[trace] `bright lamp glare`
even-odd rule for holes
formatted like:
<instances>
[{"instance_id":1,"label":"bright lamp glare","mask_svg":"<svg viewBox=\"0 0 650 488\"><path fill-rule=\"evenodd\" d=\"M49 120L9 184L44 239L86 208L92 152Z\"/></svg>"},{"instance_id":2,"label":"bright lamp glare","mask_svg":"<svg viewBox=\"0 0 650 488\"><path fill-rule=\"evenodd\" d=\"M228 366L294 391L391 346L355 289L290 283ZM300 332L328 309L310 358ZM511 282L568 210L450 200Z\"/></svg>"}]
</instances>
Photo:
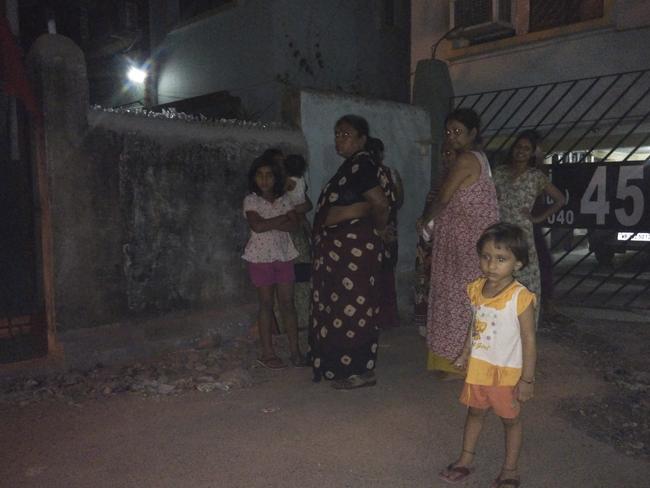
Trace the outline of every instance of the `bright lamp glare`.
<instances>
[{"instance_id":1,"label":"bright lamp glare","mask_svg":"<svg viewBox=\"0 0 650 488\"><path fill-rule=\"evenodd\" d=\"M141 69L139 69L135 67L131 67L128 72L127 76L129 80L135 83L143 83L147 76L147 72Z\"/></svg>"}]
</instances>

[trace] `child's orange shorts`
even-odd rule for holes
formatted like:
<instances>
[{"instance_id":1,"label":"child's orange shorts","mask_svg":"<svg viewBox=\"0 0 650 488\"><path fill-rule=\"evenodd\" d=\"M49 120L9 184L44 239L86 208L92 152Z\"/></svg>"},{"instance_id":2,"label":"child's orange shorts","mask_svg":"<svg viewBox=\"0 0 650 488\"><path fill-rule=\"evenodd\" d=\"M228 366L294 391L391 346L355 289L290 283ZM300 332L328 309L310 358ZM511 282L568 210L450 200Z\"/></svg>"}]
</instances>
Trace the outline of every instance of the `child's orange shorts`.
<instances>
[{"instance_id":1,"label":"child's orange shorts","mask_svg":"<svg viewBox=\"0 0 650 488\"><path fill-rule=\"evenodd\" d=\"M463 390L460 397L460 402L470 407L480 409L485 409L492 408L495 414L503 418L512 419L517 417L520 412L520 402L516 399L514 386L486 386L469 384L465 383Z\"/></svg>"}]
</instances>

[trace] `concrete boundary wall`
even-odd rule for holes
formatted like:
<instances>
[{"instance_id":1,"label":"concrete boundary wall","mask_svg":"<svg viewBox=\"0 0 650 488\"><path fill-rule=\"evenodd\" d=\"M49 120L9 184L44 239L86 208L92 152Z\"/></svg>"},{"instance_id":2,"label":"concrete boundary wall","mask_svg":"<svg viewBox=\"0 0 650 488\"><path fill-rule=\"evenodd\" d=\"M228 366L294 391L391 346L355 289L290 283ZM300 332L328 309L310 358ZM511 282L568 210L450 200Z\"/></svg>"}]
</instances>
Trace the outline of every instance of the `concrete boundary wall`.
<instances>
[{"instance_id":1,"label":"concrete boundary wall","mask_svg":"<svg viewBox=\"0 0 650 488\"><path fill-rule=\"evenodd\" d=\"M205 122L193 121L179 115L166 118L151 114L95 110L89 110L87 77L82 52L67 37L47 34L38 39L30 53L30 67L42 105L43 120L33 141L43 141L43 151L37 151L38 167L44 167L44 176L38 178L49 185L41 211L50 225L50 245L42 253L52 267L43 267L46 299L52 312L49 328L61 340L68 365L113 357L98 351L102 346L119 352L119 357L128 357L130 352L155 350L149 345L157 341L171 341L177 335L197 334L207 327L228 337L242 331L232 326L251 326L256 298L241 256L249 231L241 209L247 190L247 174L251 161L269 147L276 146L287 152L306 154L306 143L300 131L279 126L238 121Z\"/></svg>"},{"instance_id":2,"label":"concrete boundary wall","mask_svg":"<svg viewBox=\"0 0 650 488\"><path fill-rule=\"evenodd\" d=\"M111 311L122 308L127 316L133 313L157 314L168 311L240 304L254 299L244 263L240 258L249 230L241 211L241 203L247 192L247 172L252 160L270 146L279 147L288 152L306 153L304 140L298 131L265 126L261 124L216 124L160 119L92 110L89 114L89 131L85 140L89 158L100 176L94 189L97 223L102 220L110 229L98 243L95 249L103 254L94 260L94 268L104 267L100 274L114 277L105 284L116 288L110 293ZM75 290L69 300L77 301L83 290L71 283ZM85 309L85 300L74 308ZM71 320L75 323L79 314L77 310Z\"/></svg>"},{"instance_id":3,"label":"concrete boundary wall","mask_svg":"<svg viewBox=\"0 0 650 488\"><path fill-rule=\"evenodd\" d=\"M91 110L80 161L86 168L84 185L91 198L86 202L71 200L67 208L53 207L56 232L54 236L55 280L57 318L68 364L86 365L94 361L109 362L153 353L161 347L181 344L208 331L231 337L245 333L254 321L256 297L241 256L249 231L241 210L242 201L247 192L247 174L251 161L268 147L279 147L288 152L307 153L301 132L259 127L223 127L177 120L161 120ZM53 170L54 200L59 192L74 193L71 181L59 181ZM83 219L70 207L85 204ZM54 167L64 162L53 161ZM91 333L80 330L96 329Z\"/></svg>"}]
</instances>

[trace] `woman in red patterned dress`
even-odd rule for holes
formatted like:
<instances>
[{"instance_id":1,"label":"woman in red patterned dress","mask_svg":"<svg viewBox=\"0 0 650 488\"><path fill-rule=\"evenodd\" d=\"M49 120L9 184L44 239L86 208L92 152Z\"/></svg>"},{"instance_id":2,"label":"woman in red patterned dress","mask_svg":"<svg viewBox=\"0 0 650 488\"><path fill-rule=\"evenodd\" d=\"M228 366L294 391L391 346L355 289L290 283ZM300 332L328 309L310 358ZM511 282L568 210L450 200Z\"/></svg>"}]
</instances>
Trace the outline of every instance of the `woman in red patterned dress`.
<instances>
[{"instance_id":1,"label":"woman in red patterned dress","mask_svg":"<svg viewBox=\"0 0 650 488\"><path fill-rule=\"evenodd\" d=\"M471 309L466 289L468 284L479 277L480 270L475 246L484 229L498 221L498 206L495 187L491 177L489 163L484 153L476 148L480 140L480 118L473 110L462 108L452 112L446 119L446 141L457 154L442 184L435 202L423 221L428 225L433 223L428 232L433 234L431 273L427 319L428 369L438 371L441 378L462 378L462 373L452 364L462 351L471 319Z\"/></svg>"}]
</instances>

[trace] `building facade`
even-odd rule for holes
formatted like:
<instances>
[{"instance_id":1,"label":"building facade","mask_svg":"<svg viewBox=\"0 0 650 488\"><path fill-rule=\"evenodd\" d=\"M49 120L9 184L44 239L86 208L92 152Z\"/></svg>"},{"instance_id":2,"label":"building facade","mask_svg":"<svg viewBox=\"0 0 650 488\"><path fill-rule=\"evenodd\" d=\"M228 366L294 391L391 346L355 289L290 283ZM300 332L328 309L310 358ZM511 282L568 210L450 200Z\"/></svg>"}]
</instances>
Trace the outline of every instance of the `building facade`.
<instances>
[{"instance_id":1,"label":"building facade","mask_svg":"<svg viewBox=\"0 0 650 488\"><path fill-rule=\"evenodd\" d=\"M635 150L635 160L650 150L643 137L650 132L650 126L645 118L650 110L650 60L645 46L650 45L650 2L629 0L492 0L481 2L462 0L431 2L415 0L412 6L412 69L434 66L448 75L449 93L440 113L453 105L472 106L481 114L488 137L487 151L504 152L514 132L532 127L541 132L551 153L590 151L597 161L601 150L610 159L620 157L619 145ZM414 83L414 102L423 94L439 93L440 76L431 78L427 85ZM433 135L434 139L442 137L439 123ZM562 159L574 158L574 154L564 154Z\"/></svg>"},{"instance_id":2,"label":"building facade","mask_svg":"<svg viewBox=\"0 0 650 488\"><path fill-rule=\"evenodd\" d=\"M650 67L650 60L645 47L650 44L650 3L642 0L495 0L476 2L461 0L438 1L412 0L412 73L419 60L431 58L433 46L437 43L436 57L448 63L450 75L456 94L481 92L515 86L535 85L551 81L574 79L635 70ZM472 4L470 12L462 10L463 4ZM463 22L467 22L468 27L460 28ZM448 32L455 27L459 27L456 32ZM478 26L488 24L481 30ZM459 15L453 16L454 9Z\"/></svg>"},{"instance_id":3,"label":"building facade","mask_svg":"<svg viewBox=\"0 0 650 488\"><path fill-rule=\"evenodd\" d=\"M402 102L409 102L410 2L401 0L353 0L345 2L314 0L74 0L63 2L52 0L9 0L19 19L21 41L26 52L38 36L49 31L68 36L83 49L88 67L91 103L107 107L172 105L179 100L194 99L190 105L213 104L221 100L227 107L220 111L232 118L234 100L238 105L235 117L255 120L276 121L281 119L282 99L287 89L309 88ZM145 81L130 78L129 72L133 67L147 72ZM209 107L210 116L220 113L218 107Z\"/></svg>"},{"instance_id":4,"label":"building facade","mask_svg":"<svg viewBox=\"0 0 650 488\"><path fill-rule=\"evenodd\" d=\"M591 282L569 276L578 263L583 277L596 275L596 263L610 266L615 253L645 250L650 239L648 212L650 172L647 163L650 159L650 57L646 51L650 41L650 2L639 0L452 0L435 2L414 0L412 4L412 69L416 73L413 84L413 102L432 107L432 141L441 142L444 116L451 108L466 107L475 109L482 118L483 147L494 165L503 161L517 134L526 129L534 129L541 137L541 149L547 163L551 163L553 183L566 195L567 204L545 222L552 227L551 240L555 251L562 250L579 257L580 261L562 255L554 264L572 262L573 268L561 270L555 285L577 303L613 303L630 290L645 286L638 278L643 268L633 275L624 273L622 264L599 282ZM442 100L435 101L431 94L439 93L440 86L452 88ZM631 306L644 292L633 291L623 306ZM626 283L617 289L609 278L615 274ZM592 263L585 254L586 243L596 259ZM624 257L630 261L639 255L630 253Z\"/></svg>"},{"instance_id":5,"label":"building facade","mask_svg":"<svg viewBox=\"0 0 650 488\"><path fill-rule=\"evenodd\" d=\"M246 0L194 2L194 9L183 8L184 4L193 3L168 0L151 0L151 4L159 3L158 14L152 17L152 32L157 36L152 58L157 65L155 77L156 101L161 104L214 92L225 91L241 100L242 118L261 120L280 120L283 95L287 89L304 88L343 92L349 94L405 102L409 100L408 82L410 42L410 2L391 0L356 0L345 2L310 0ZM167 26L158 25L162 18Z\"/></svg>"}]
</instances>

